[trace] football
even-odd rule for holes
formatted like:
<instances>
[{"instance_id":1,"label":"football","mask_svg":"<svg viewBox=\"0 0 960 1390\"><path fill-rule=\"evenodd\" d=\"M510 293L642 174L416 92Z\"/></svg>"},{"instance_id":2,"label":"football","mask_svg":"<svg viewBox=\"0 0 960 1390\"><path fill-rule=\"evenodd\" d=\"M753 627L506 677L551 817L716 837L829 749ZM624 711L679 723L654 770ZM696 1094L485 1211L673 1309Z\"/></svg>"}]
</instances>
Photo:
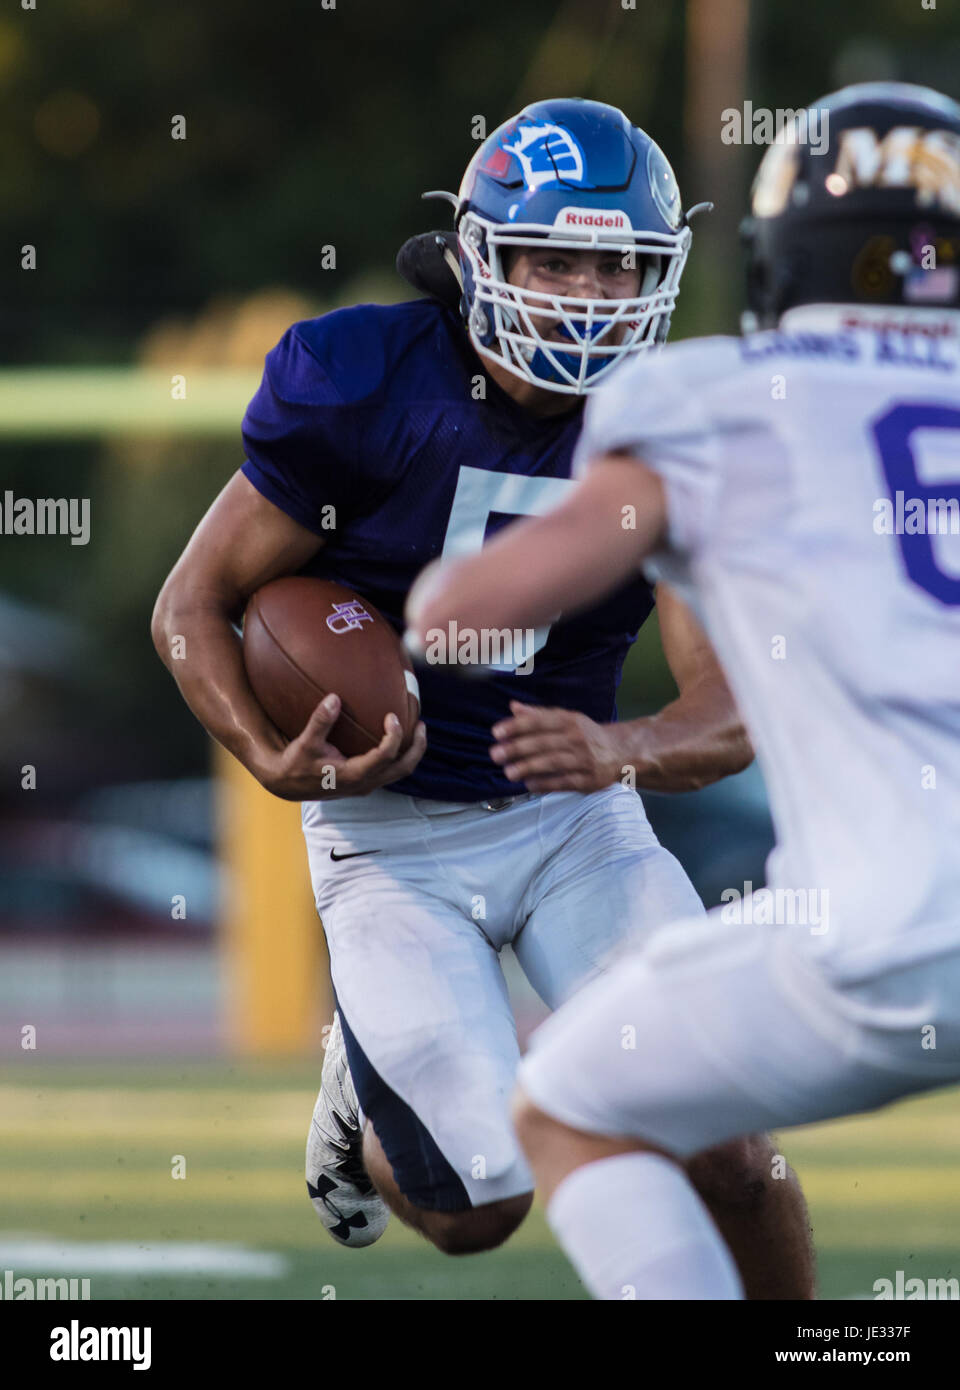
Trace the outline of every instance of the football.
<instances>
[{"instance_id":1,"label":"football","mask_svg":"<svg viewBox=\"0 0 960 1390\"><path fill-rule=\"evenodd\" d=\"M253 594L247 604L243 624L243 654L247 677L258 701L276 727L290 739L299 736L320 699L334 691L342 701L341 713L328 739L346 757L358 756L377 746L383 736L385 715L395 713L403 728L402 752L410 746L420 713L418 687L409 658L392 626L368 601L336 582L314 577L286 577L268 582Z\"/></svg>"}]
</instances>

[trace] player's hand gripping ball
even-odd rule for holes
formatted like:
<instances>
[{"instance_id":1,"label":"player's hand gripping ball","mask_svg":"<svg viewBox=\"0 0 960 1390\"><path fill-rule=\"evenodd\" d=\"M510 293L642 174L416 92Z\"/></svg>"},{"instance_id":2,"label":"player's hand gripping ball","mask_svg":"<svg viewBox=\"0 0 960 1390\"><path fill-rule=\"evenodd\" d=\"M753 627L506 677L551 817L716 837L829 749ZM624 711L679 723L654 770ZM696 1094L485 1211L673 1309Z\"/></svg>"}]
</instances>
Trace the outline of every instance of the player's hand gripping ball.
<instances>
[{"instance_id":1,"label":"player's hand gripping ball","mask_svg":"<svg viewBox=\"0 0 960 1390\"><path fill-rule=\"evenodd\" d=\"M290 799L309 799L320 795L320 772L309 769L310 758L339 754L344 775L334 795L364 794L412 771L423 751L424 735L419 720L419 691L410 660L391 624L368 602L336 582L310 577L286 577L269 582L251 596L243 622L243 659L253 694L272 722L291 741L286 754L306 738L310 745L294 767L278 769L275 777L260 778L270 791ZM399 740L392 736L390 758L374 755L384 742L387 716L393 714L399 722ZM331 722L317 707L327 696L336 695L340 703Z\"/></svg>"}]
</instances>

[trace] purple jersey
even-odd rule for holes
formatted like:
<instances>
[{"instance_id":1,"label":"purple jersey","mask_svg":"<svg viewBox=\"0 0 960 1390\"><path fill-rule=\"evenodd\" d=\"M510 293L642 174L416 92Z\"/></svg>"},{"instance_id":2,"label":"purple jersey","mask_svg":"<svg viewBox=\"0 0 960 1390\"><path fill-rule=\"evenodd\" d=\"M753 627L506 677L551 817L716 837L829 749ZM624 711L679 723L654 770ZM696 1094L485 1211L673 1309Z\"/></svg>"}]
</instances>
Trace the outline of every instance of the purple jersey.
<instances>
[{"instance_id":1,"label":"purple jersey","mask_svg":"<svg viewBox=\"0 0 960 1390\"><path fill-rule=\"evenodd\" d=\"M544 420L521 409L485 375L457 316L434 300L422 300L390 306L362 305L294 325L267 358L264 378L244 418L245 475L264 497L323 540L324 546L303 572L335 579L369 599L400 632L406 595L420 570L439 554L466 553L517 516L545 511L557 503L570 481L571 456L581 425L581 409ZM508 714L510 699L579 711L601 723L616 719L615 694L624 657L653 604L650 586L638 577L591 611L557 622L542 635L528 675L504 671L464 678L432 664L417 669L429 748L414 774L389 790L435 799L468 801L514 794L519 790L489 758L492 725Z\"/></svg>"}]
</instances>

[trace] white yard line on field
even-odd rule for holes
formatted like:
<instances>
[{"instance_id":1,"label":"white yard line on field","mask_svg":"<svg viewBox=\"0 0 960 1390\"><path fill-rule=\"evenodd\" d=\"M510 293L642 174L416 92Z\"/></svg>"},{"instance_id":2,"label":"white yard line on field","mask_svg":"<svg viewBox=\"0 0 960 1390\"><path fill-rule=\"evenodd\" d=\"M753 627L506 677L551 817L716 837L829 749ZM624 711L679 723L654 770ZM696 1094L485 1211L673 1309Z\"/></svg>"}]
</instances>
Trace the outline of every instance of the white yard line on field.
<instances>
[{"instance_id":1,"label":"white yard line on field","mask_svg":"<svg viewBox=\"0 0 960 1390\"><path fill-rule=\"evenodd\" d=\"M216 1274L238 1278L282 1279L288 1273L288 1262L284 1255L213 1242L81 1242L60 1240L54 1237L0 1231L0 1278L5 1269L68 1273L78 1276L94 1273L108 1274L197 1275Z\"/></svg>"}]
</instances>

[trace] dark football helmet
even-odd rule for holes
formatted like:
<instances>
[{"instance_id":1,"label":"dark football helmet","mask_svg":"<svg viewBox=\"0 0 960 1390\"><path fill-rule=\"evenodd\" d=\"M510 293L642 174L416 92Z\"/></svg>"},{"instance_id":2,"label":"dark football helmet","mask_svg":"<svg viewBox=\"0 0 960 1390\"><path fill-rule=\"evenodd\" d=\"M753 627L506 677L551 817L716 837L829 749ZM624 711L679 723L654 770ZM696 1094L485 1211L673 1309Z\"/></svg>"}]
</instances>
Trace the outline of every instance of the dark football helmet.
<instances>
[{"instance_id":1,"label":"dark football helmet","mask_svg":"<svg viewBox=\"0 0 960 1390\"><path fill-rule=\"evenodd\" d=\"M748 252L746 329L773 327L791 307L815 302L960 308L960 105L930 89L903 83L883 82L852 85L800 112L764 156L753 185L751 214L742 226ZM818 141L809 140L810 129L819 129Z\"/></svg>"}]
</instances>

